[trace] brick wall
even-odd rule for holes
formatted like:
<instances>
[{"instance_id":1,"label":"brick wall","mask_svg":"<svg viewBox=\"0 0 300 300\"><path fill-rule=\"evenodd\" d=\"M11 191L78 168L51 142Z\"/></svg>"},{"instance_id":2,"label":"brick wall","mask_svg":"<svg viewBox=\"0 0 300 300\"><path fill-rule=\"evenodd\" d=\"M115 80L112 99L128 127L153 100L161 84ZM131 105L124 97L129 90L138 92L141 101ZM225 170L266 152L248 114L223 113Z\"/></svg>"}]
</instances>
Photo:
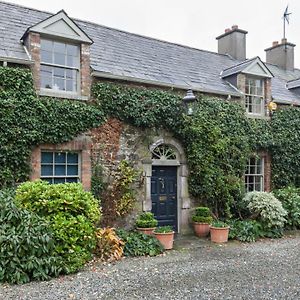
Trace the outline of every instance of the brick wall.
<instances>
[{"instance_id":1,"label":"brick wall","mask_svg":"<svg viewBox=\"0 0 300 300\"><path fill-rule=\"evenodd\" d=\"M36 33L30 32L27 38L26 44L32 59L35 62L31 67L33 78L35 88L38 92L40 89L40 63L41 59L40 50L40 34Z\"/></svg>"},{"instance_id":2,"label":"brick wall","mask_svg":"<svg viewBox=\"0 0 300 300\"><path fill-rule=\"evenodd\" d=\"M40 178L41 174L41 150L58 151L75 151L80 153L81 157L81 167L80 165L81 173L81 182L85 190L90 190L91 186L91 138L87 135L82 135L67 143L52 145L54 144L42 144L37 147L32 151L31 160L32 171L30 176L30 180L35 180Z\"/></svg>"}]
</instances>

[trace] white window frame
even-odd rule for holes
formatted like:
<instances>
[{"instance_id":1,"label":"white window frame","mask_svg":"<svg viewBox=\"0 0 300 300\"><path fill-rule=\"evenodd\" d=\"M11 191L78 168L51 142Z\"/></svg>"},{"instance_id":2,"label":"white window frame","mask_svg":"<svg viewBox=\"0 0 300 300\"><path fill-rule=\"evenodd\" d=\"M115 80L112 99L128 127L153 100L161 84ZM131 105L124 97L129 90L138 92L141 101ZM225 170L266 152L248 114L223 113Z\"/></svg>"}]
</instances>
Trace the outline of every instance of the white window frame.
<instances>
[{"instance_id":1,"label":"white window frame","mask_svg":"<svg viewBox=\"0 0 300 300\"><path fill-rule=\"evenodd\" d=\"M265 83L263 78L260 78L252 76L246 76L245 91L245 106L247 114L253 116L264 116L265 114ZM256 83L258 79L261 83L261 93L259 90L257 85L256 84L253 85L249 83L253 82ZM260 104L258 105L254 102L258 100L260 100ZM254 93L249 92L254 89ZM248 93L247 91L248 88Z\"/></svg>"},{"instance_id":2,"label":"white window frame","mask_svg":"<svg viewBox=\"0 0 300 300\"><path fill-rule=\"evenodd\" d=\"M40 66L54 67L59 68L66 70L76 71L76 91L69 91L52 88L45 88L41 86L40 89L41 93L47 95L55 95L59 96L60 95L74 97L78 96L80 93L81 88L80 84L81 82L80 57L81 53L80 48L81 48L79 44L70 43L62 40L51 39L49 38L43 38L42 36L41 41L41 45L43 40L44 41L55 42L66 44L64 45L69 45L76 46L78 49L78 56L77 67L58 64L53 63L45 62L42 61L42 53L41 51L40 60ZM42 82L41 69L40 71L40 79ZM52 56L54 55L54 51L52 49ZM54 75L52 73L52 84ZM41 50L42 52L42 47Z\"/></svg>"},{"instance_id":3,"label":"white window frame","mask_svg":"<svg viewBox=\"0 0 300 300\"><path fill-rule=\"evenodd\" d=\"M43 149L45 150L41 150L40 170L40 178L43 180L51 179L52 180L52 184L54 184L54 180L57 178L64 178L65 180L64 184L65 183L67 182L66 179L71 178L77 178L77 182L81 182L81 153L77 151L63 151L51 150ZM78 174L77 176L73 175L66 175L68 174L62 175L54 175L55 173L55 166L57 165L65 165L67 171L67 166L70 165L77 165L78 167ZM68 153L72 154L76 153L78 156L78 162L77 164L73 163L69 164L67 161L67 155L66 158L66 162L64 163L55 163L55 154L57 153L66 153L64 154L68 155ZM42 163L42 153L46 153L44 152L51 153L52 153L53 157L53 162L51 163ZM52 176L50 175L42 175L42 165L51 165L53 168Z\"/></svg>"},{"instance_id":4,"label":"white window frame","mask_svg":"<svg viewBox=\"0 0 300 300\"><path fill-rule=\"evenodd\" d=\"M264 191L264 183L265 173L264 175L265 162L264 157L256 156L254 156L248 159L246 170L245 173L245 188L246 192L257 191L261 192ZM259 189L256 189L256 184L259 184ZM254 167L254 173L251 173L251 168L253 169ZM258 171L258 167L259 167L261 171L259 173ZM253 189L250 189L250 186L253 186ZM251 164L253 160L254 160L254 164Z\"/></svg>"}]
</instances>

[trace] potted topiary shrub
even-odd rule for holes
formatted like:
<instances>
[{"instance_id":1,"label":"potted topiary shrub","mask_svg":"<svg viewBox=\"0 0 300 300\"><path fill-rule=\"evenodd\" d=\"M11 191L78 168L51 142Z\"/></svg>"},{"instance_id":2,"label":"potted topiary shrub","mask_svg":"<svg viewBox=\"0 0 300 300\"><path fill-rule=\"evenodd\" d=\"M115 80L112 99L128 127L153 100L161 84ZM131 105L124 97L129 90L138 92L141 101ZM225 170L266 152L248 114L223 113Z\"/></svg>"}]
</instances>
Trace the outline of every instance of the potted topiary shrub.
<instances>
[{"instance_id":1,"label":"potted topiary shrub","mask_svg":"<svg viewBox=\"0 0 300 300\"><path fill-rule=\"evenodd\" d=\"M210 233L211 241L217 243L224 243L228 241L229 230L230 228L227 223L217 220L213 222L210 227Z\"/></svg>"},{"instance_id":2,"label":"potted topiary shrub","mask_svg":"<svg viewBox=\"0 0 300 300\"><path fill-rule=\"evenodd\" d=\"M207 207L196 207L195 209L195 213L193 214L192 218L194 229L196 236L201 237L206 237L208 234L210 230L210 224L211 224L213 220L210 209Z\"/></svg>"},{"instance_id":3,"label":"potted topiary shrub","mask_svg":"<svg viewBox=\"0 0 300 300\"><path fill-rule=\"evenodd\" d=\"M156 238L157 238L164 248L165 250L169 250L173 248L174 234L174 232L172 226L160 226L162 227L158 227L154 230L154 234Z\"/></svg>"},{"instance_id":4,"label":"potted topiary shrub","mask_svg":"<svg viewBox=\"0 0 300 300\"><path fill-rule=\"evenodd\" d=\"M138 217L136 221L136 229L140 232L144 233L145 234L152 235L153 233L153 231L156 227L158 223L158 222L154 217L153 213L149 212L145 212L138 216Z\"/></svg>"}]
</instances>

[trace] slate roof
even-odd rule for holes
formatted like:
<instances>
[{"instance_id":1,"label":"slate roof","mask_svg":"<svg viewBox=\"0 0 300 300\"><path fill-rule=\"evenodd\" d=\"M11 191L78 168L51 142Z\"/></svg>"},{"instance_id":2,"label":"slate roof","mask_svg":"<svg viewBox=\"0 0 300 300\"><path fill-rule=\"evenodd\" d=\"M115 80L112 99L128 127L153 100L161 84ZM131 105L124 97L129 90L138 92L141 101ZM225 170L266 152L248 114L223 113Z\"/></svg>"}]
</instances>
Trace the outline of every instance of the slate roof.
<instances>
[{"instance_id":1,"label":"slate roof","mask_svg":"<svg viewBox=\"0 0 300 300\"><path fill-rule=\"evenodd\" d=\"M91 46L91 66L94 71L109 75L125 77L135 80L148 81L169 86L179 86L183 88L215 93L237 95L241 94L234 87L221 78L220 73L224 70L241 63L227 55L223 55L163 41L130 33L84 21L72 19L94 42ZM47 18L53 14L0 1L0 59L7 59L12 58L24 60L30 60L19 40L28 28ZM267 65L276 78L272 82L274 98L292 102L298 100L293 92L289 91L285 86L287 80L295 79L300 77L300 70L295 70L295 72L285 71L274 66Z\"/></svg>"}]
</instances>

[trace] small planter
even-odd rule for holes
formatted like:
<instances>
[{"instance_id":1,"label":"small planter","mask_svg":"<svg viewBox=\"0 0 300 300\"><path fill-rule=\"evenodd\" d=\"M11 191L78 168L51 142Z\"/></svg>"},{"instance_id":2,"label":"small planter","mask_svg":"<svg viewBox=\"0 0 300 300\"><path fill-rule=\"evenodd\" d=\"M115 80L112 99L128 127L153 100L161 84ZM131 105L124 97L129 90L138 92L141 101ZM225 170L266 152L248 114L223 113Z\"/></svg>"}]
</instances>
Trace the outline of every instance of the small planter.
<instances>
[{"instance_id":1,"label":"small planter","mask_svg":"<svg viewBox=\"0 0 300 300\"><path fill-rule=\"evenodd\" d=\"M225 243L228 241L229 229L230 229L229 226L225 227L218 227L210 226L210 233L211 241L217 243Z\"/></svg>"},{"instance_id":2,"label":"small planter","mask_svg":"<svg viewBox=\"0 0 300 300\"><path fill-rule=\"evenodd\" d=\"M194 229L196 236L201 237L205 237L209 234L210 228L210 224L208 223L202 223L194 222L193 225L194 225Z\"/></svg>"},{"instance_id":3,"label":"small planter","mask_svg":"<svg viewBox=\"0 0 300 300\"><path fill-rule=\"evenodd\" d=\"M154 232L155 237L157 238L164 248L165 250L169 250L173 248L174 236L174 231L172 232L162 233L158 233Z\"/></svg>"},{"instance_id":4,"label":"small planter","mask_svg":"<svg viewBox=\"0 0 300 300\"><path fill-rule=\"evenodd\" d=\"M147 235L153 235L153 231L154 231L156 227L151 227L153 228L136 228L138 231Z\"/></svg>"}]
</instances>

